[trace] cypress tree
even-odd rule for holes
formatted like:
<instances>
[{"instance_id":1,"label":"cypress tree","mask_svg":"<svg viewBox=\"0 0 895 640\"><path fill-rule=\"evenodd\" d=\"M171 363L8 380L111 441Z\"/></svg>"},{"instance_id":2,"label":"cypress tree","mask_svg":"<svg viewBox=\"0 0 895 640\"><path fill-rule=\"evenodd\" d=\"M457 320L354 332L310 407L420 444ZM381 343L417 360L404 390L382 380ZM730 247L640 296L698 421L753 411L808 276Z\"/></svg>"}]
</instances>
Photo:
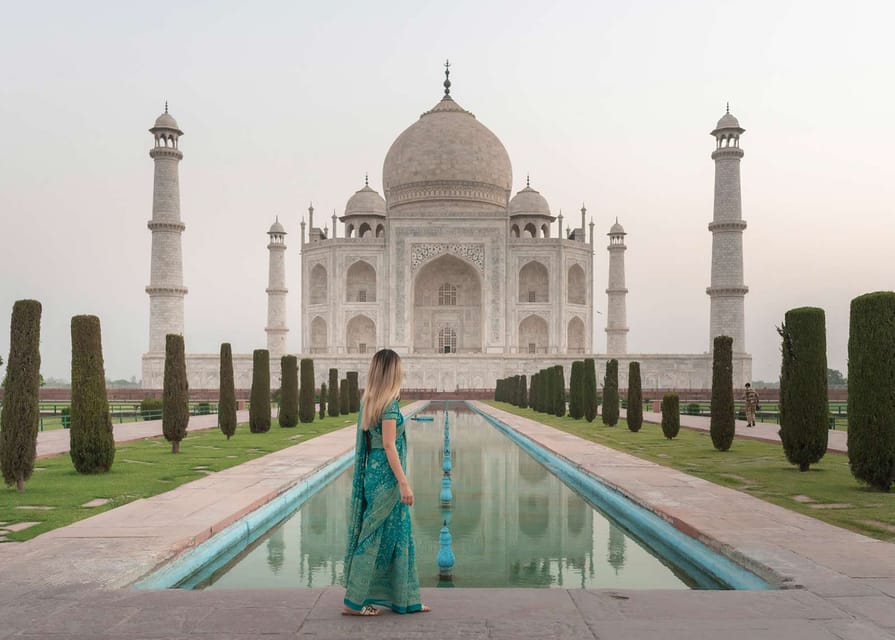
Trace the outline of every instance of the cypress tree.
<instances>
[{"instance_id":1,"label":"cypress tree","mask_svg":"<svg viewBox=\"0 0 895 640\"><path fill-rule=\"evenodd\" d=\"M522 407L524 392L524 387L523 376L517 374L514 378L514 388L515 392L514 397L516 407Z\"/></svg>"},{"instance_id":2,"label":"cypress tree","mask_svg":"<svg viewBox=\"0 0 895 640\"><path fill-rule=\"evenodd\" d=\"M350 413L348 382L347 378L343 378L340 382L340 389L339 393L340 405L340 415L346 415Z\"/></svg>"},{"instance_id":3,"label":"cypress tree","mask_svg":"<svg viewBox=\"0 0 895 640\"><path fill-rule=\"evenodd\" d=\"M585 419L589 422L593 422L597 414L597 394L596 385L595 362L593 358L586 358L583 362L582 388L583 412Z\"/></svg>"},{"instance_id":4,"label":"cypress tree","mask_svg":"<svg viewBox=\"0 0 895 640\"><path fill-rule=\"evenodd\" d=\"M72 348L70 444L70 456L77 472L88 474L107 472L111 468L115 454L115 445L106 389L99 317L88 315L80 315L72 317L71 324Z\"/></svg>"},{"instance_id":5,"label":"cypress tree","mask_svg":"<svg viewBox=\"0 0 895 640\"><path fill-rule=\"evenodd\" d=\"M641 429L643 422L643 407L640 366L640 362L632 361L629 365L627 405L627 422L629 430L633 432L637 432Z\"/></svg>"},{"instance_id":6,"label":"cypress tree","mask_svg":"<svg viewBox=\"0 0 895 640\"><path fill-rule=\"evenodd\" d=\"M253 351L253 373L250 400L250 420L249 424L251 433L267 433L271 426L271 402L269 356L269 351L265 349L259 349Z\"/></svg>"},{"instance_id":7,"label":"cypress tree","mask_svg":"<svg viewBox=\"0 0 895 640\"><path fill-rule=\"evenodd\" d=\"M537 374L532 374L530 378L528 396L528 404L531 409L536 410L536 382Z\"/></svg>"},{"instance_id":8,"label":"cypress tree","mask_svg":"<svg viewBox=\"0 0 895 640\"><path fill-rule=\"evenodd\" d=\"M565 416L566 412L566 395L564 375L564 370L562 365L556 365L554 368L554 375L556 382L554 406L554 415L561 417Z\"/></svg>"},{"instance_id":9,"label":"cypress tree","mask_svg":"<svg viewBox=\"0 0 895 640\"><path fill-rule=\"evenodd\" d=\"M539 374L538 397L538 411L544 413L548 412L547 398L549 397L550 381L549 371L546 368L541 370Z\"/></svg>"},{"instance_id":10,"label":"cypress tree","mask_svg":"<svg viewBox=\"0 0 895 640\"><path fill-rule=\"evenodd\" d=\"M569 416L575 419L580 419L583 415L583 405L581 396L582 386L581 382L583 363L582 361L573 361L571 368L569 390L569 405L568 410Z\"/></svg>"},{"instance_id":11,"label":"cypress tree","mask_svg":"<svg viewBox=\"0 0 895 640\"><path fill-rule=\"evenodd\" d=\"M10 350L4 384L5 394L0 415L0 465L6 485L16 485L17 491L24 491L26 481L30 479L34 468L39 420L40 356L39 346L40 336L41 303L34 300L19 300L14 303L11 317Z\"/></svg>"},{"instance_id":12,"label":"cypress tree","mask_svg":"<svg viewBox=\"0 0 895 640\"><path fill-rule=\"evenodd\" d=\"M293 355L286 355L281 357L281 392L279 416L279 423L281 427L293 427L298 424L299 408L299 401L298 370L297 357Z\"/></svg>"},{"instance_id":13,"label":"cypress tree","mask_svg":"<svg viewBox=\"0 0 895 640\"><path fill-rule=\"evenodd\" d=\"M227 343L222 343L220 353L220 375L218 415L219 427L228 440L235 434L237 423L237 405L235 395L235 387L231 345Z\"/></svg>"},{"instance_id":14,"label":"cypress tree","mask_svg":"<svg viewBox=\"0 0 895 640\"><path fill-rule=\"evenodd\" d=\"M328 414L331 418L340 415L339 385L338 372L337 368L330 368L329 371L328 398Z\"/></svg>"},{"instance_id":15,"label":"cypress tree","mask_svg":"<svg viewBox=\"0 0 895 640\"><path fill-rule=\"evenodd\" d=\"M786 456L790 463L798 465L801 472L809 470L810 464L818 462L826 453L828 441L828 418L827 367L824 310L817 308L806 307L789 310L785 315L784 323L778 330L782 338L782 360L780 382L780 428L779 432Z\"/></svg>"},{"instance_id":16,"label":"cypress tree","mask_svg":"<svg viewBox=\"0 0 895 640\"><path fill-rule=\"evenodd\" d=\"M349 413L356 413L359 409L359 404L360 400L359 396L358 373L357 371L350 371L346 373L349 384Z\"/></svg>"},{"instance_id":17,"label":"cypress tree","mask_svg":"<svg viewBox=\"0 0 895 640\"><path fill-rule=\"evenodd\" d=\"M174 334L167 334L163 389L163 436L172 444L172 453L179 453L181 440L186 437L189 418L189 397L184 348L184 340L182 335Z\"/></svg>"},{"instance_id":18,"label":"cypress tree","mask_svg":"<svg viewBox=\"0 0 895 640\"><path fill-rule=\"evenodd\" d=\"M881 490L888 491L895 480L895 292L885 291L866 294L853 299L851 303L848 351L848 454L852 474L858 479Z\"/></svg>"},{"instance_id":19,"label":"cypress tree","mask_svg":"<svg viewBox=\"0 0 895 640\"><path fill-rule=\"evenodd\" d=\"M314 366L313 359L303 358L300 364L301 386L300 398L298 411L299 419L302 423L309 423L313 422L315 415L315 387Z\"/></svg>"},{"instance_id":20,"label":"cypress tree","mask_svg":"<svg viewBox=\"0 0 895 640\"><path fill-rule=\"evenodd\" d=\"M604 386L602 420L603 424L610 426L614 426L618 423L619 415L618 367L618 361L615 359L611 359L607 362Z\"/></svg>"},{"instance_id":21,"label":"cypress tree","mask_svg":"<svg viewBox=\"0 0 895 640\"><path fill-rule=\"evenodd\" d=\"M326 416L327 396L327 387L326 383L321 383L319 398L319 417L322 421Z\"/></svg>"},{"instance_id":22,"label":"cypress tree","mask_svg":"<svg viewBox=\"0 0 895 640\"><path fill-rule=\"evenodd\" d=\"M710 434L714 447L720 451L727 451L732 443L735 431L735 414L732 375L732 338L728 336L715 336L713 344L713 370L710 427Z\"/></svg>"},{"instance_id":23,"label":"cypress tree","mask_svg":"<svg viewBox=\"0 0 895 640\"><path fill-rule=\"evenodd\" d=\"M678 435L680 428L680 421L679 398L677 394L664 394L661 405L662 421L662 429L663 433L667 439L673 439Z\"/></svg>"},{"instance_id":24,"label":"cypress tree","mask_svg":"<svg viewBox=\"0 0 895 640\"><path fill-rule=\"evenodd\" d=\"M520 375L520 398L519 407L525 409L523 408L528 408L527 391L527 375Z\"/></svg>"}]
</instances>

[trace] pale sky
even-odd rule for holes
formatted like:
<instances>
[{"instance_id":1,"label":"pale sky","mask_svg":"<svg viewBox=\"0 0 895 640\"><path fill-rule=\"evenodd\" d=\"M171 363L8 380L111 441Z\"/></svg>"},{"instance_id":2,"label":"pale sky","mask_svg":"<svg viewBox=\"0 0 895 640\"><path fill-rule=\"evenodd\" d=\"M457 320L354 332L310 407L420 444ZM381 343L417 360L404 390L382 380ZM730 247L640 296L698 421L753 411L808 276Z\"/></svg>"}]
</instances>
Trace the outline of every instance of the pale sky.
<instances>
[{"instance_id":1,"label":"pale sky","mask_svg":"<svg viewBox=\"0 0 895 640\"><path fill-rule=\"evenodd\" d=\"M180 175L182 199L186 344L191 353L216 353L225 340L239 353L266 346L267 230L277 214L288 230L289 350L299 349L299 221L313 200L317 218L340 214L368 170L372 186L381 192L382 162L392 140L442 97L443 59L451 58L452 96L503 140L514 166L514 192L525 186L525 176L571 224L584 201L596 224L594 307L606 313L607 231L617 216L627 231L629 353L695 353L707 351L712 208L714 128L727 100L746 132L741 139L745 269L746 342L756 379L777 379L780 344L775 329L787 309L808 304L826 309L829 366L846 371L849 300L868 291L892 289L895 189L891 148L895 135L895 47L891 33L895 4L888 2L480 2L185 2L2 2L0 9L0 118L4 152L0 157L0 355L9 355L8 317L15 299L41 300L43 375L70 378L70 317L85 312L101 317L107 376L140 378L140 357L148 347L148 295L153 167L148 130L167 101L182 130ZM595 316L597 352L605 352L604 315Z\"/></svg>"}]
</instances>

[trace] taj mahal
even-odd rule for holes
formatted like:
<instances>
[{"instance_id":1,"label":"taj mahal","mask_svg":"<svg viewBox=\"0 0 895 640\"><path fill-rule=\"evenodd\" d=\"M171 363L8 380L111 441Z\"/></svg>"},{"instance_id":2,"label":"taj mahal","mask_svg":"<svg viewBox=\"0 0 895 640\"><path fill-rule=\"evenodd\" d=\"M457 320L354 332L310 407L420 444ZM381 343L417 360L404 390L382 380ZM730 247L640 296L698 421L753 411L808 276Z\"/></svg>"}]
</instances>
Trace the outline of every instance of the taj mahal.
<instances>
[{"instance_id":1,"label":"taj mahal","mask_svg":"<svg viewBox=\"0 0 895 640\"><path fill-rule=\"evenodd\" d=\"M366 181L347 201L343 214L322 225L311 206L300 222L296 261L289 258L286 227L277 219L267 233L269 269L266 347L270 352L272 384L279 387L280 357L290 352L314 359L317 384L325 380L329 368L358 371L362 386L371 354L379 348L391 347L404 357L405 388L445 391L492 388L496 379L516 374L529 375L549 365L563 364L568 379L572 361L594 356L600 378L608 358L619 359L620 386L625 387L628 361L640 361L644 388L707 388L711 386L711 340L719 334L733 337L735 387L751 379L751 358L745 346L742 236L747 223L742 219L740 190L741 126L728 109L711 133L715 141L711 156L715 163L714 214L711 222L710 329L705 352L692 354L628 354L625 271L626 232L616 219L608 230L609 269L605 277L606 307L594 301L595 223L583 205L573 221L552 213L547 199L526 181L526 186L513 195L513 165L500 139L451 96L450 68L446 64L443 96L396 138L384 157L381 194ZM186 228L180 212L179 175L181 130L167 107L150 130L155 144L149 152L155 166L151 229L150 340L142 365L143 388L162 388L166 333L183 333L185 294L180 239ZM220 357L216 353L186 356L190 388L217 389ZM298 350L289 348L287 271L302 289ZM233 355L237 389L251 387L252 355ZM606 345L594 345L594 313L605 307Z\"/></svg>"}]
</instances>

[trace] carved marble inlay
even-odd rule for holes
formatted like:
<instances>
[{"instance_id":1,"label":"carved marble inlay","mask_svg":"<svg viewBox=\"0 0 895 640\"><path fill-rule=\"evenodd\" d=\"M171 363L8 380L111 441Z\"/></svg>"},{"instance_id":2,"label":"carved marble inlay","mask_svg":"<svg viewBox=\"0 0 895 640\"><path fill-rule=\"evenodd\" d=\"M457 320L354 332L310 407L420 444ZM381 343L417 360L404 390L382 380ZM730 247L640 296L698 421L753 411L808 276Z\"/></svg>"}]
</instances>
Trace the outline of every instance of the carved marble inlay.
<instances>
[{"instance_id":1,"label":"carved marble inlay","mask_svg":"<svg viewBox=\"0 0 895 640\"><path fill-rule=\"evenodd\" d=\"M414 271L432 258L448 253L452 254L465 259L475 265L480 272L484 273L484 245L472 243L416 243L412 245L411 258L411 271Z\"/></svg>"}]
</instances>

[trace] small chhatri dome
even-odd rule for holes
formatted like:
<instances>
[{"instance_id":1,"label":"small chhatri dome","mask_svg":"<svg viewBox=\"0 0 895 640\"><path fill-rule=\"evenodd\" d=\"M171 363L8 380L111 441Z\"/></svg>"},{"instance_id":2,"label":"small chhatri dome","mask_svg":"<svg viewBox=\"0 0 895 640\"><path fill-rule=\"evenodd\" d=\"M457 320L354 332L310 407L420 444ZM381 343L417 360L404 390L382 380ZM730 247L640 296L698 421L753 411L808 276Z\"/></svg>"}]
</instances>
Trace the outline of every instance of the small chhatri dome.
<instances>
[{"instance_id":1,"label":"small chhatri dome","mask_svg":"<svg viewBox=\"0 0 895 640\"><path fill-rule=\"evenodd\" d=\"M365 179L365 186L353 194L346 204L345 215L369 215L386 216L386 205L385 201L380 194L370 187Z\"/></svg>"},{"instance_id":2,"label":"small chhatri dome","mask_svg":"<svg viewBox=\"0 0 895 640\"><path fill-rule=\"evenodd\" d=\"M616 222L612 226L608 235L626 235L624 229L616 217Z\"/></svg>"},{"instance_id":3,"label":"small chhatri dome","mask_svg":"<svg viewBox=\"0 0 895 640\"><path fill-rule=\"evenodd\" d=\"M740 125L736 117L731 114L729 110L729 102L725 113L718 121L715 129L712 133L713 136L717 131L734 129L737 130L741 133L745 131Z\"/></svg>"},{"instance_id":4,"label":"small chhatri dome","mask_svg":"<svg viewBox=\"0 0 895 640\"><path fill-rule=\"evenodd\" d=\"M268 234L281 234L285 235L286 233L285 229L282 224L278 220L278 216L275 221L269 230Z\"/></svg>"},{"instance_id":5,"label":"small chhatri dome","mask_svg":"<svg viewBox=\"0 0 895 640\"><path fill-rule=\"evenodd\" d=\"M548 203L544 197L537 191L529 187L530 183L527 179L527 186L516 194L509 202L509 216L528 215L551 216Z\"/></svg>"},{"instance_id":6,"label":"small chhatri dome","mask_svg":"<svg viewBox=\"0 0 895 640\"><path fill-rule=\"evenodd\" d=\"M167 101L165 104L165 111L156 119L153 127L149 132L154 132L158 129L164 129L173 130L180 135L184 135L180 129L175 119L169 114L168 110Z\"/></svg>"}]
</instances>

